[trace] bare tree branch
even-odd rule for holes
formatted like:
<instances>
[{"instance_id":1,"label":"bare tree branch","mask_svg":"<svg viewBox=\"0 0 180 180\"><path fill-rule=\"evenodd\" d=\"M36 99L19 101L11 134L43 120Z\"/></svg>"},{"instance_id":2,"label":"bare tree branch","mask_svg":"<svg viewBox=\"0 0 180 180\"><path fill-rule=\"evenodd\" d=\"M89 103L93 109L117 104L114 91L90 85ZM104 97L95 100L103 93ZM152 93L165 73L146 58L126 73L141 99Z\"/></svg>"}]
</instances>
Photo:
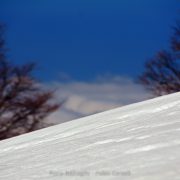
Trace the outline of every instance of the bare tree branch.
<instances>
[{"instance_id":1,"label":"bare tree branch","mask_svg":"<svg viewBox=\"0 0 180 180\"><path fill-rule=\"evenodd\" d=\"M154 93L157 96L176 92L180 91L180 27L178 24L174 29L174 33L171 39L171 50L169 51L161 51L152 59L148 61L145 65L145 70L143 74L139 77L139 82L144 85L147 89Z\"/></svg>"},{"instance_id":2,"label":"bare tree branch","mask_svg":"<svg viewBox=\"0 0 180 180\"><path fill-rule=\"evenodd\" d=\"M40 125L43 121L43 119L56 110L60 107L61 103L52 103L52 100L54 92L52 91L43 90L38 84L38 83L32 75L32 73L36 65L32 63L21 66L17 66L9 62L4 54L6 53L5 42L3 38L3 34L4 30L3 25L0 25L0 140L4 139L25 133L33 131L37 129L41 128Z\"/></svg>"}]
</instances>

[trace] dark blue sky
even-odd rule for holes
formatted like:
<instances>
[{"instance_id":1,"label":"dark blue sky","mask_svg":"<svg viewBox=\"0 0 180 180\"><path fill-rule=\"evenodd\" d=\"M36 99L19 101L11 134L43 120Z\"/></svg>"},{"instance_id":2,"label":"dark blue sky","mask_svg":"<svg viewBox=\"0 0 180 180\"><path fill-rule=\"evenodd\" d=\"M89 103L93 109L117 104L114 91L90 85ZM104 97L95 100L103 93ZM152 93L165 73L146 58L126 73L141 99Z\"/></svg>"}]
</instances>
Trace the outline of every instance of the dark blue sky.
<instances>
[{"instance_id":1,"label":"dark blue sky","mask_svg":"<svg viewBox=\"0 0 180 180\"><path fill-rule=\"evenodd\" d=\"M167 48L169 39L172 32L171 26L175 25L175 21L178 17L178 12L180 5L179 0L0 0L0 20L6 23L8 27L7 36L7 44L10 49L9 58L18 63L23 63L29 61L37 61L39 68L37 75L43 80L54 80L59 78L61 72L69 74L72 78L82 80L89 80L94 78L99 75L110 73L135 77L142 71L145 60L153 56L155 52L161 49Z\"/></svg>"}]
</instances>

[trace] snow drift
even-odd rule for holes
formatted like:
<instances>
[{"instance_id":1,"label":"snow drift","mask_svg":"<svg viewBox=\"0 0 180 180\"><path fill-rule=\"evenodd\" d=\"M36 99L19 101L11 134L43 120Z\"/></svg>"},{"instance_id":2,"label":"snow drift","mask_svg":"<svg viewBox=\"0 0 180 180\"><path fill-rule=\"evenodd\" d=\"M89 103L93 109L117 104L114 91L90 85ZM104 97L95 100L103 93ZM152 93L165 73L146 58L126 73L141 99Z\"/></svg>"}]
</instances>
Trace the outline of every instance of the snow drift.
<instances>
[{"instance_id":1,"label":"snow drift","mask_svg":"<svg viewBox=\"0 0 180 180\"><path fill-rule=\"evenodd\" d=\"M115 180L119 179L148 180L175 180L180 178L180 93L176 93L171 95L161 97L139 103L134 104L120 108L62 124L17 137L6 140L0 142L0 179L5 180L38 180L83 179L102 179Z\"/></svg>"}]
</instances>

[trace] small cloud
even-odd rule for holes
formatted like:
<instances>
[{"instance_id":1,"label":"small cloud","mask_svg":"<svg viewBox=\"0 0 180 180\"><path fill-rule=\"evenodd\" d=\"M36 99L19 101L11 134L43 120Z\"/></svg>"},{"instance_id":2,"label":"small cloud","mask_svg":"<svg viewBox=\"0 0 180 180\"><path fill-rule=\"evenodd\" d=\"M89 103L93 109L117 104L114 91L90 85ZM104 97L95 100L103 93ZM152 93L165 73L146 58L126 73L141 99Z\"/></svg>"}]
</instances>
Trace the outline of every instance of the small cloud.
<instances>
[{"instance_id":1,"label":"small cloud","mask_svg":"<svg viewBox=\"0 0 180 180\"><path fill-rule=\"evenodd\" d=\"M135 83L131 78L120 76L99 76L96 80L89 82L78 81L60 82L55 82L50 85L58 90L55 95L56 99L63 100L61 99L66 99L64 106L57 112L53 114L49 117L49 120L58 123L64 122L82 117L100 112L108 110L129 104L149 99L151 95L145 91L143 87Z\"/></svg>"}]
</instances>

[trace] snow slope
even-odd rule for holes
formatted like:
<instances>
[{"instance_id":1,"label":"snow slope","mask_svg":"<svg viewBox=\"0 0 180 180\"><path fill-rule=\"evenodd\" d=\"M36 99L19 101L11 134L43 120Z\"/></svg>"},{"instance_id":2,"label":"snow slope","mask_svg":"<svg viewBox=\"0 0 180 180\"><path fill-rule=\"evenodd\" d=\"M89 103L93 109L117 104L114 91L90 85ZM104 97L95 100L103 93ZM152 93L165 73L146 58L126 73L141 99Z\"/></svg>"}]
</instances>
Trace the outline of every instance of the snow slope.
<instances>
[{"instance_id":1,"label":"snow slope","mask_svg":"<svg viewBox=\"0 0 180 180\"><path fill-rule=\"evenodd\" d=\"M103 179L114 180L180 180L180 92L174 94L138 103L84 118L78 120L65 123L24 135L6 140L0 142L0 180L50 180L71 179L75 180L84 179L99 180Z\"/></svg>"}]
</instances>

